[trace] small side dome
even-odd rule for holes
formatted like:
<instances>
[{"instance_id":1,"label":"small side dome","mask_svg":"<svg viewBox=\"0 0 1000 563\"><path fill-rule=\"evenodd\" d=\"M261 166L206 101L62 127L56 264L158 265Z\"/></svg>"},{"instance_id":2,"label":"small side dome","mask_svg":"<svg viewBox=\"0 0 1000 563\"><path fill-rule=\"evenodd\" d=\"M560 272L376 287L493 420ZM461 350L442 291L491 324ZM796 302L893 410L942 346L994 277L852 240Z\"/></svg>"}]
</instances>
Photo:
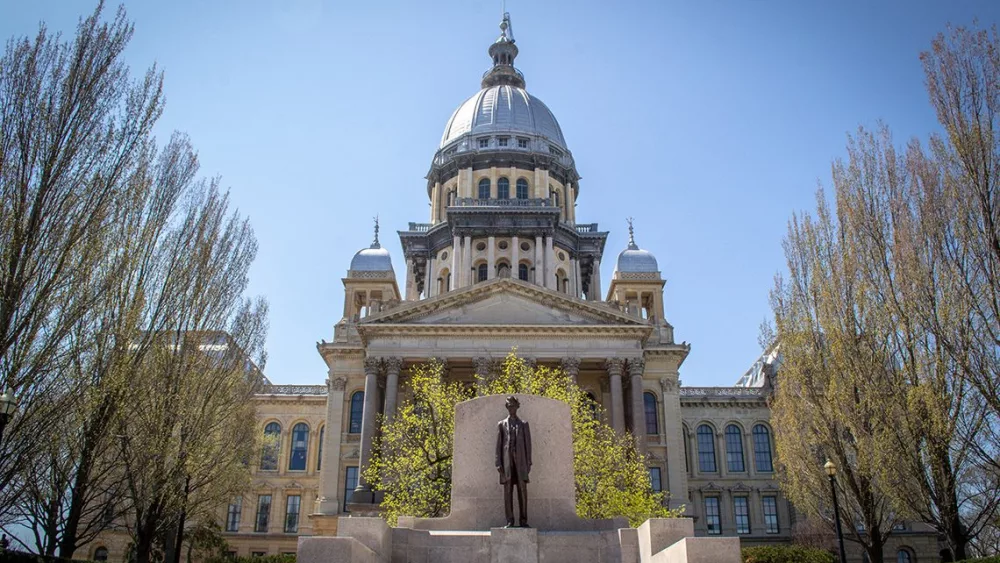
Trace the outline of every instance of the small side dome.
<instances>
[{"instance_id":1,"label":"small side dome","mask_svg":"<svg viewBox=\"0 0 1000 563\"><path fill-rule=\"evenodd\" d=\"M378 235L379 231L378 219L376 217L375 224L375 235L374 240L370 247L361 250L356 253L351 262L350 271L361 272L393 272L390 255L388 251L380 246Z\"/></svg>"},{"instance_id":2,"label":"small side dome","mask_svg":"<svg viewBox=\"0 0 1000 563\"><path fill-rule=\"evenodd\" d=\"M634 231L631 219L629 222L629 243L626 249L619 254L616 264L615 271L625 273L658 273L659 271L657 260L653 254L646 250L640 249L634 240Z\"/></svg>"},{"instance_id":3,"label":"small side dome","mask_svg":"<svg viewBox=\"0 0 1000 563\"><path fill-rule=\"evenodd\" d=\"M355 271L384 271L391 272L393 269L389 252L375 243L369 248L363 249L357 252L351 261L350 270Z\"/></svg>"}]
</instances>

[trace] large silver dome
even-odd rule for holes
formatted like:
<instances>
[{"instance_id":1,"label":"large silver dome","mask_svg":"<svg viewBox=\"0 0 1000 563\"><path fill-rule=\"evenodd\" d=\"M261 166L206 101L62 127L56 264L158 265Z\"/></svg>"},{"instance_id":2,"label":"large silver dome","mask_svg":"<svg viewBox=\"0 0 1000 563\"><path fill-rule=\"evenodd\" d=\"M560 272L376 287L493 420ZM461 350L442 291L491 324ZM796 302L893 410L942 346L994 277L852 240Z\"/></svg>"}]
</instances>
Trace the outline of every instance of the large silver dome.
<instances>
[{"instance_id":1,"label":"large silver dome","mask_svg":"<svg viewBox=\"0 0 1000 563\"><path fill-rule=\"evenodd\" d=\"M554 115L544 103L520 87L504 84L498 84L484 88L460 105L448 121L443 134L440 146L442 148L465 135L474 135L502 133L520 134L543 137L562 148L567 148L561 129Z\"/></svg>"}]
</instances>

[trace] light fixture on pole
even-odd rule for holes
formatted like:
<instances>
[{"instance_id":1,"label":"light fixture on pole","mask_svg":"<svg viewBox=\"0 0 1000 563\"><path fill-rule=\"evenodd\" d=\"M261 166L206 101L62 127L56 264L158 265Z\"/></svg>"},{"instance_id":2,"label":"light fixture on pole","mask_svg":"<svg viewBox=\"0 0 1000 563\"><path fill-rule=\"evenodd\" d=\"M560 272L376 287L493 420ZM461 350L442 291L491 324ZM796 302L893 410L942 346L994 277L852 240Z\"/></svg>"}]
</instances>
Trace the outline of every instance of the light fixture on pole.
<instances>
[{"instance_id":1,"label":"light fixture on pole","mask_svg":"<svg viewBox=\"0 0 1000 563\"><path fill-rule=\"evenodd\" d=\"M834 512L839 548L839 558L841 563L846 563L846 556L844 548L843 536L840 519L835 477L837 470L836 465L828 459L824 466L824 468L829 478L833 499Z\"/></svg>"},{"instance_id":2,"label":"light fixture on pole","mask_svg":"<svg viewBox=\"0 0 1000 563\"><path fill-rule=\"evenodd\" d=\"M0 397L0 438L2 438L6 426L13 416L17 408L17 404L12 392L8 390L3 393Z\"/></svg>"}]
</instances>

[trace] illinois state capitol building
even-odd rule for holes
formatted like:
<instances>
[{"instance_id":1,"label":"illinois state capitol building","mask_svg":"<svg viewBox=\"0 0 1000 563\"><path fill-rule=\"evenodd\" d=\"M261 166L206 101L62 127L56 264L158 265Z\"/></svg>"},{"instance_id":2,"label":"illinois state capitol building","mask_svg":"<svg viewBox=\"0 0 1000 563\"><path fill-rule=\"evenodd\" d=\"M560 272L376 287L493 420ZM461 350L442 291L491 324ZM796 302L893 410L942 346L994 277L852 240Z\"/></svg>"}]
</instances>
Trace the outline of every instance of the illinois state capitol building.
<instances>
[{"instance_id":1,"label":"illinois state capitol building","mask_svg":"<svg viewBox=\"0 0 1000 563\"><path fill-rule=\"evenodd\" d=\"M326 386L271 385L258 397L260 431L279 445L260 459L251 492L220 509L226 539L234 556L294 553L298 535L335 534L339 518L379 500L359 473L370 459L379 412L389 420L408 392L408 370L433 358L444 359L449 379L472 382L476 374L485 375L512 350L539 365L560 366L601 405L612 428L634 433L647 457L653 487L670 491L670 506L685 505L699 535L739 536L749 545L790 542L794 514L774 479L774 445L767 404L776 358L764 356L732 387L682 387L679 372L691 346L678 342L664 312L663 279L654 254L638 246L631 226L628 246L617 254L613 273L605 288L600 272L608 232L577 218L575 204L582 190L573 155L552 110L525 89L525 77L513 65L519 51L506 16L498 39L487 49L493 64L483 77L480 90L459 105L448 121L426 178L431 217L399 232L404 273L401 291L389 252L377 240L354 255L344 279L344 310L331 340L316 345L329 370ZM927 538L902 532L893 548L914 556L913 543ZM108 546L93 544L90 556L108 556Z\"/></svg>"}]
</instances>

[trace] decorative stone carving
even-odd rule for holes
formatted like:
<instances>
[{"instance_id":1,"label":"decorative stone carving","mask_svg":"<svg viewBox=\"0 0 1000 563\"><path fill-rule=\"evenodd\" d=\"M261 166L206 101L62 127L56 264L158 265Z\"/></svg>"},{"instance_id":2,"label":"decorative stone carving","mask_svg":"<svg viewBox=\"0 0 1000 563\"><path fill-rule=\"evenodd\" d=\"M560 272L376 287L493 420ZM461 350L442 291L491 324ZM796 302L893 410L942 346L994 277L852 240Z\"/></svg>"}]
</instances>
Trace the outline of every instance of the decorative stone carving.
<instances>
[{"instance_id":1,"label":"decorative stone carving","mask_svg":"<svg viewBox=\"0 0 1000 563\"><path fill-rule=\"evenodd\" d=\"M611 375L616 375L621 376L624 369L625 363L625 358L608 358L605 362L605 366L610 376Z\"/></svg>"},{"instance_id":2,"label":"decorative stone carving","mask_svg":"<svg viewBox=\"0 0 1000 563\"><path fill-rule=\"evenodd\" d=\"M677 383L667 377L665 377L660 379L661 388L664 393L675 393L678 387Z\"/></svg>"},{"instance_id":3,"label":"decorative stone carving","mask_svg":"<svg viewBox=\"0 0 1000 563\"><path fill-rule=\"evenodd\" d=\"M641 358L629 358L628 363L629 374L632 376L642 376L644 369L645 363L644 359L640 357Z\"/></svg>"},{"instance_id":4,"label":"decorative stone carving","mask_svg":"<svg viewBox=\"0 0 1000 563\"><path fill-rule=\"evenodd\" d=\"M403 365L403 359L399 357L388 357L382 359L386 370L389 373L395 373L398 375Z\"/></svg>"},{"instance_id":5,"label":"decorative stone carving","mask_svg":"<svg viewBox=\"0 0 1000 563\"><path fill-rule=\"evenodd\" d=\"M330 389L333 391L344 391L346 387L347 381L346 377L338 377L332 380L329 380Z\"/></svg>"},{"instance_id":6,"label":"decorative stone carving","mask_svg":"<svg viewBox=\"0 0 1000 563\"><path fill-rule=\"evenodd\" d=\"M565 357L567 358L562 358L561 363L563 369L572 380L573 382L577 382L579 374L580 359L575 357Z\"/></svg>"},{"instance_id":7,"label":"decorative stone carving","mask_svg":"<svg viewBox=\"0 0 1000 563\"><path fill-rule=\"evenodd\" d=\"M377 374L380 370L382 363L382 359L374 357L367 357L364 361L364 370L366 374L373 373Z\"/></svg>"}]
</instances>

